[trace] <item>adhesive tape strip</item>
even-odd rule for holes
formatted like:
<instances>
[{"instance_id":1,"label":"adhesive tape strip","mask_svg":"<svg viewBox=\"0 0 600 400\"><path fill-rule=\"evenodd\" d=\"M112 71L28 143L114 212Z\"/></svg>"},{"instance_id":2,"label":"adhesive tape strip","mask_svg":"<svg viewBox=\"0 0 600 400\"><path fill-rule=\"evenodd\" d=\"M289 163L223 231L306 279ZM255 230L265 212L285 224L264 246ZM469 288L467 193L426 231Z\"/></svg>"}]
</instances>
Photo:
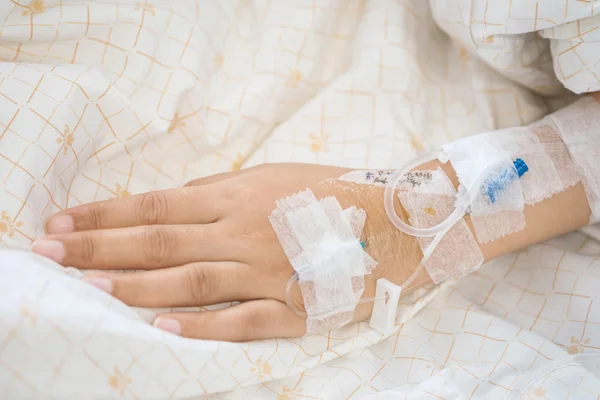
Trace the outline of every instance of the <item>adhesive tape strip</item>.
<instances>
[{"instance_id":1,"label":"adhesive tape strip","mask_svg":"<svg viewBox=\"0 0 600 400\"><path fill-rule=\"evenodd\" d=\"M590 223L600 222L600 104L592 96L587 96L552 114L548 118L553 121L568 149L576 168L579 177L583 185L591 211Z\"/></svg>"},{"instance_id":2,"label":"adhesive tape strip","mask_svg":"<svg viewBox=\"0 0 600 400\"><path fill-rule=\"evenodd\" d=\"M451 279L457 279L478 269L484 261L483 256L476 241L464 220L460 219L456 224L451 227L441 240L431 255L422 263L435 284ZM437 225L452 213L456 199L456 191L451 181L439 167L437 170L427 171L433 177L430 181L418 187L418 190L404 191L399 191L398 195L402 205L408 214L411 225L418 228L425 228ZM417 237L416 240L424 253L435 239L431 237Z\"/></svg>"},{"instance_id":3,"label":"adhesive tape strip","mask_svg":"<svg viewBox=\"0 0 600 400\"><path fill-rule=\"evenodd\" d=\"M578 183L580 179L568 149L566 145L558 133L558 129L551 119L545 118L531 125L528 128L535 134L539 141L543 146L554 167L547 170L555 171L559 181L556 182L554 176L549 177L539 176L536 179L536 168L532 163L531 174L528 178L532 185L538 182L538 186L548 182L547 188L551 189L551 195L565 190ZM524 186L526 181L522 181Z\"/></svg>"},{"instance_id":4,"label":"adhesive tape strip","mask_svg":"<svg viewBox=\"0 0 600 400\"><path fill-rule=\"evenodd\" d=\"M343 326L352 320L354 310L361 298L364 287L364 275L369 274L377 264L363 249L359 240L366 217L365 212L354 207L344 210L336 199L330 196L319 201L309 189L302 192L277 201L277 207L270 215L269 219L286 255L297 274L307 314L307 333L315 333Z\"/></svg>"},{"instance_id":5,"label":"adhesive tape strip","mask_svg":"<svg viewBox=\"0 0 600 400\"><path fill-rule=\"evenodd\" d=\"M448 157L456 172L461 185L472 192L473 200L470 207L471 219L475 233L479 241L484 243L521 230L525 229L524 200L519 175L509 152L495 144L494 136L502 137L505 131L496 131L492 133L484 133L462 139L451 143L443 147L443 151Z\"/></svg>"}]
</instances>

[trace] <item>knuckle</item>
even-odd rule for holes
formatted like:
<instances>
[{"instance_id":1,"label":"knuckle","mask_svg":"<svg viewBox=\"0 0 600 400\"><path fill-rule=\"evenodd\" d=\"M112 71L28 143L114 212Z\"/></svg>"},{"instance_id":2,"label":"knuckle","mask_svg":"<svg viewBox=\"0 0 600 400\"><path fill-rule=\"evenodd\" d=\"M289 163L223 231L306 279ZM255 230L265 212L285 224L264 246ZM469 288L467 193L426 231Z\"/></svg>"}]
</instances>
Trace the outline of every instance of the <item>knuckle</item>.
<instances>
[{"instance_id":1,"label":"knuckle","mask_svg":"<svg viewBox=\"0 0 600 400\"><path fill-rule=\"evenodd\" d=\"M242 183L236 183L234 184L229 184L224 187L222 196L229 201L238 203L242 203L250 201L254 198L256 192L256 188L248 184Z\"/></svg>"},{"instance_id":2,"label":"knuckle","mask_svg":"<svg viewBox=\"0 0 600 400\"><path fill-rule=\"evenodd\" d=\"M157 265L163 264L167 262L172 253L174 243L171 236L165 227L155 226L148 226L144 231L144 236L142 241L142 245L145 250L145 257L146 261L152 264Z\"/></svg>"},{"instance_id":3,"label":"knuckle","mask_svg":"<svg viewBox=\"0 0 600 400\"><path fill-rule=\"evenodd\" d=\"M91 235L87 234L80 235L80 253L82 261L86 264L91 264L95 261L96 248L95 243Z\"/></svg>"},{"instance_id":4,"label":"knuckle","mask_svg":"<svg viewBox=\"0 0 600 400\"><path fill-rule=\"evenodd\" d=\"M140 195L136 202L137 203L135 209L137 214L136 216L138 221L148 225L152 225L164 223L168 217L168 203L166 195L160 192L151 192Z\"/></svg>"},{"instance_id":5,"label":"knuckle","mask_svg":"<svg viewBox=\"0 0 600 400\"><path fill-rule=\"evenodd\" d=\"M86 226L90 229L100 229L102 224L102 212L100 204L96 204L87 210L85 221Z\"/></svg>"},{"instance_id":6,"label":"knuckle","mask_svg":"<svg viewBox=\"0 0 600 400\"><path fill-rule=\"evenodd\" d=\"M210 291L211 282L209 280L206 271L197 264L192 264L187 272L186 284L188 288L191 298L196 301L199 301L205 297Z\"/></svg>"},{"instance_id":7,"label":"knuckle","mask_svg":"<svg viewBox=\"0 0 600 400\"><path fill-rule=\"evenodd\" d=\"M262 336L270 327L272 322L272 318L270 314L260 309L249 311L246 317L245 325L247 329L246 331L249 338L254 338Z\"/></svg>"}]
</instances>

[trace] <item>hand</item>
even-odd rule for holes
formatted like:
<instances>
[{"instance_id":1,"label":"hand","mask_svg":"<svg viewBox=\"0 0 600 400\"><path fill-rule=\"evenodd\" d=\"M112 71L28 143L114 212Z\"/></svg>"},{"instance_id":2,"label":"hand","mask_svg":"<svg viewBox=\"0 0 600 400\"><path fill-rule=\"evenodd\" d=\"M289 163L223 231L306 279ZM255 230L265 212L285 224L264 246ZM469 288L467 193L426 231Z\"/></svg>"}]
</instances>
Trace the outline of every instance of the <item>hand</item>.
<instances>
[{"instance_id":1,"label":"hand","mask_svg":"<svg viewBox=\"0 0 600 400\"><path fill-rule=\"evenodd\" d=\"M367 217L361 240L367 243L365 250L379 263L377 269L366 277L364 296L374 296L375 279L383 277L399 284L405 281L417 266L421 253L415 240L404 235L389 222L383 206L383 188L335 180L350 170L329 166L294 164L272 164L209 177L190 182L185 187L148 193L84 205L63 211L52 217L47 224L48 235L35 243L32 251L53 259L63 265L86 269L111 270L145 270L137 273L101 272L84 279L131 306L148 307L173 307L200 306L236 301L241 303L219 311L164 313L154 321L155 326L186 337L232 341L242 341L278 337L298 337L306 332L306 321L294 313L285 303L285 287L294 272L268 219L275 206L275 201L309 188L320 198L335 196L344 209L353 205L366 211ZM355 322L370 317L372 304L364 302L355 309ZM297 286L293 292L293 302L302 308L302 296Z\"/></svg>"}]
</instances>

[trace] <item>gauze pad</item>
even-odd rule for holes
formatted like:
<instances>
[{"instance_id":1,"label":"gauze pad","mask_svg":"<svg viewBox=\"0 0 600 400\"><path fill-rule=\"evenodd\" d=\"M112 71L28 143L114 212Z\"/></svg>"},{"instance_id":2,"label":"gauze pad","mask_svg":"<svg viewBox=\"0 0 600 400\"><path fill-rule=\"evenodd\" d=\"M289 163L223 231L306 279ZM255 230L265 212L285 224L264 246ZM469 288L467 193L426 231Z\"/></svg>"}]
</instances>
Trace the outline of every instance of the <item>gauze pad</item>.
<instances>
[{"instance_id":1,"label":"gauze pad","mask_svg":"<svg viewBox=\"0 0 600 400\"><path fill-rule=\"evenodd\" d=\"M461 219L445 234L431 255L423 264L434 283L438 284L446 280L459 278L473 272L481 266L484 260L479 247L465 221ZM410 224L419 228L427 228L437 225L449 216L453 210L456 199L456 191L451 181L439 167L437 170L427 171L432 177L429 181L410 190L405 191L400 190L398 194L402 205L408 215ZM418 244L423 252L433 241L434 237L417 237Z\"/></svg>"},{"instance_id":2,"label":"gauze pad","mask_svg":"<svg viewBox=\"0 0 600 400\"><path fill-rule=\"evenodd\" d=\"M341 327L350 322L364 290L364 275L370 274L377 264L363 249L360 243L360 238L367 214L354 207L343 210L338 201L332 196L318 201L310 189L299 193L277 201L277 207L270 215L269 219L286 255L297 275L307 314L307 334L316 333Z\"/></svg>"},{"instance_id":3,"label":"gauze pad","mask_svg":"<svg viewBox=\"0 0 600 400\"><path fill-rule=\"evenodd\" d=\"M555 124L561 137L568 149L579 177L583 185L591 211L590 223L600 222L600 105L593 97L587 96L564 108L546 117Z\"/></svg>"}]
</instances>

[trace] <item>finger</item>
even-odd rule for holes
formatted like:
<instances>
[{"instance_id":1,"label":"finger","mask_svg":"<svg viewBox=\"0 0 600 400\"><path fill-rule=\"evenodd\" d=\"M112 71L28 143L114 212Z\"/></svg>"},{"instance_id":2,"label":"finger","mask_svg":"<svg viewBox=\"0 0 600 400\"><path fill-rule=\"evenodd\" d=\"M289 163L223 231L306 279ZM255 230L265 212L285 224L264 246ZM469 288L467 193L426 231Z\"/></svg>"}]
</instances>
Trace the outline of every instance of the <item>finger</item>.
<instances>
[{"instance_id":1,"label":"finger","mask_svg":"<svg viewBox=\"0 0 600 400\"><path fill-rule=\"evenodd\" d=\"M223 216L224 209L218 195L218 189L201 186L197 187L181 188L150 192L123 198L123 199L103 201L79 206L69 209L57 214L48 221L46 229L49 234L102 229L109 229L143 225L172 224L190 224L195 223L202 224L214 222Z\"/></svg>"},{"instance_id":2,"label":"finger","mask_svg":"<svg viewBox=\"0 0 600 400\"><path fill-rule=\"evenodd\" d=\"M205 261L224 261L237 260L237 258L231 258L239 246L233 246L229 235L215 224L207 225L159 225L103 230L89 231L47 236L35 242L32 248L33 252L51 259L63 265L87 269L154 269L181 265L200 260Z\"/></svg>"},{"instance_id":3,"label":"finger","mask_svg":"<svg viewBox=\"0 0 600 400\"><path fill-rule=\"evenodd\" d=\"M269 287L277 285L270 284L259 275L258 271L248 265L234 262L199 262L178 267L149 271L130 273L97 274L85 276L83 280L110 294L131 306L155 308L201 306L233 301L242 301L268 297Z\"/></svg>"},{"instance_id":4,"label":"finger","mask_svg":"<svg viewBox=\"0 0 600 400\"><path fill-rule=\"evenodd\" d=\"M273 299L261 299L243 303L224 309L216 311L167 313L159 315L152 324L159 328L181 336L198 339L237 342L275 338L289 338L303 336L306 331L306 323L304 319L295 315L293 311L283 303Z\"/></svg>"}]
</instances>

